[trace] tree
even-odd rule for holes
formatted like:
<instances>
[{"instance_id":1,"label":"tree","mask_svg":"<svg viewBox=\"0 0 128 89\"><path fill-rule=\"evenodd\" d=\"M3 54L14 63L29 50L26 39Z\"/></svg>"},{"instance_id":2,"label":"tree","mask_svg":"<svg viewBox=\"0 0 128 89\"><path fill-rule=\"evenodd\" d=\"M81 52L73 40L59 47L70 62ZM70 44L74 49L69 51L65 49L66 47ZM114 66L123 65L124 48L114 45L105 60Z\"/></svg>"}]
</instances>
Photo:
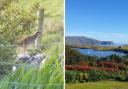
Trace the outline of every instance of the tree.
<instances>
[{"instance_id":1,"label":"tree","mask_svg":"<svg viewBox=\"0 0 128 89\"><path fill-rule=\"evenodd\" d=\"M36 30L36 24L35 22L37 17L36 16L36 12L38 8L38 4L37 3L32 6L30 10L26 10L21 4L20 0L3 0L2 2L1 0L0 7L1 5L0 10L0 33L1 39L2 39L8 43L9 44L16 44L20 43L22 38L27 35L31 33L35 30Z\"/></svg>"}]
</instances>

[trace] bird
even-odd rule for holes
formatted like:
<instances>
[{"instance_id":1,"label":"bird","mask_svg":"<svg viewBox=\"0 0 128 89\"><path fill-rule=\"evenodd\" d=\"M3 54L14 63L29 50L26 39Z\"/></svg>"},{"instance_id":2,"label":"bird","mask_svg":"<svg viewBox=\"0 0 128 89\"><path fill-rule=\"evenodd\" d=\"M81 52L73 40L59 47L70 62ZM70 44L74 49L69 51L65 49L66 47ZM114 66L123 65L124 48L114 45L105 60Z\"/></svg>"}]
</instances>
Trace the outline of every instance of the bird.
<instances>
[{"instance_id":1,"label":"bird","mask_svg":"<svg viewBox=\"0 0 128 89\"><path fill-rule=\"evenodd\" d=\"M25 38L21 41L21 45L23 45L24 49L24 53L26 49L27 51L27 46L32 45L41 33L41 32L38 31L36 32L31 36L29 36Z\"/></svg>"},{"instance_id":2,"label":"bird","mask_svg":"<svg viewBox=\"0 0 128 89\"><path fill-rule=\"evenodd\" d=\"M37 31L34 35L30 36L29 36L22 40L24 41L20 42L24 45L28 45L34 42L39 35L40 34L42 33Z\"/></svg>"}]
</instances>

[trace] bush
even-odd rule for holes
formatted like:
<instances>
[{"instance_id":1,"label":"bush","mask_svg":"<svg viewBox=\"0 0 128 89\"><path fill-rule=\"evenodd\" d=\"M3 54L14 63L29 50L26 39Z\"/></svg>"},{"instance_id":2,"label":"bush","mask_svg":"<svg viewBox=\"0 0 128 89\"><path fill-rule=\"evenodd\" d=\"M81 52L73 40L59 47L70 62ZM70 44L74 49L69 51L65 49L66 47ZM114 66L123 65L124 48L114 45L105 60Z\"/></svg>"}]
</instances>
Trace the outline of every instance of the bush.
<instances>
[{"instance_id":1,"label":"bush","mask_svg":"<svg viewBox=\"0 0 128 89\"><path fill-rule=\"evenodd\" d=\"M0 76L2 76L9 73L11 71L13 63L15 62L16 58L17 54L16 56L16 51L14 47L0 46Z\"/></svg>"},{"instance_id":2,"label":"bush","mask_svg":"<svg viewBox=\"0 0 128 89\"><path fill-rule=\"evenodd\" d=\"M15 60L17 55L16 52L16 48L15 47L5 46L0 46L0 61L3 62L11 62Z\"/></svg>"},{"instance_id":3,"label":"bush","mask_svg":"<svg viewBox=\"0 0 128 89\"><path fill-rule=\"evenodd\" d=\"M88 77L87 73L80 71L82 72L76 71L66 71L65 75L65 79L66 83L82 83L86 81L87 82L88 81Z\"/></svg>"},{"instance_id":4,"label":"bush","mask_svg":"<svg viewBox=\"0 0 128 89\"><path fill-rule=\"evenodd\" d=\"M126 77L125 76L120 74L117 72L110 72L99 70L94 70L84 71L80 71L66 70L65 76L66 80L65 78L67 84L68 83L75 83L80 82L78 83L86 82L91 81L89 82L94 82L102 80L108 80L109 79L121 81L126 81Z\"/></svg>"},{"instance_id":5,"label":"bush","mask_svg":"<svg viewBox=\"0 0 128 89\"><path fill-rule=\"evenodd\" d=\"M115 79L115 80L122 81L126 81L126 77L122 75L117 75Z\"/></svg>"},{"instance_id":6,"label":"bush","mask_svg":"<svg viewBox=\"0 0 128 89\"><path fill-rule=\"evenodd\" d=\"M12 65L2 64L0 64L0 79L1 79L6 75L10 73L12 68Z\"/></svg>"}]
</instances>

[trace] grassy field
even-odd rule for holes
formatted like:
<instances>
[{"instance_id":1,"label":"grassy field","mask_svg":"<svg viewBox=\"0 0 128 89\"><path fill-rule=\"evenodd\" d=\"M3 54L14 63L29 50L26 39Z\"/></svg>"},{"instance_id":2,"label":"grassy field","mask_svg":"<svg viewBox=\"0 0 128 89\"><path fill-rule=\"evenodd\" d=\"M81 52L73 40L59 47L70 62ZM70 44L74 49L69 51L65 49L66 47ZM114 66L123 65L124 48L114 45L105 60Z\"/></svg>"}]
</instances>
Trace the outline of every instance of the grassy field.
<instances>
[{"instance_id":1,"label":"grassy field","mask_svg":"<svg viewBox=\"0 0 128 89\"><path fill-rule=\"evenodd\" d=\"M128 82L124 82L112 81L102 81L98 82L90 82L86 83L72 84L66 84L65 89L128 89Z\"/></svg>"}]
</instances>

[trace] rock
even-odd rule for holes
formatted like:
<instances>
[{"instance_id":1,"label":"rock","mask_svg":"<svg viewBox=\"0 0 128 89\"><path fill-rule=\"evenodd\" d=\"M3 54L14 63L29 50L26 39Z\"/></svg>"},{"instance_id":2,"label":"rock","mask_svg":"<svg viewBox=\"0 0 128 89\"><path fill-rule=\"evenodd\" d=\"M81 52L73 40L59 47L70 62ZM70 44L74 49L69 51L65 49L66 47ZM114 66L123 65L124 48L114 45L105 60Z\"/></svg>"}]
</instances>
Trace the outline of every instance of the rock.
<instances>
[{"instance_id":1,"label":"rock","mask_svg":"<svg viewBox=\"0 0 128 89\"><path fill-rule=\"evenodd\" d=\"M18 63L19 61L24 63L28 63L27 64L25 68L30 69L28 68L32 68L28 66L33 66L40 67L41 62L43 61L43 65L44 63L46 59L45 60L45 55L44 54L40 54L38 53L35 55L30 56L28 53L26 53L18 55L17 60ZM13 71L15 71L20 65L21 64L17 64L13 66Z\"/></svg>"},{"instance_id":2,"label":"rock","mask_svg":"<svg viewBox=\"0 0 128 89\"><path fill-rule=\"evenodd\" d=\"M17 61L21 61L25 62L29 61L31 57L30 56L29 54L25 53L23 54L18 55Z\"/></svg>"}]
</instances>

